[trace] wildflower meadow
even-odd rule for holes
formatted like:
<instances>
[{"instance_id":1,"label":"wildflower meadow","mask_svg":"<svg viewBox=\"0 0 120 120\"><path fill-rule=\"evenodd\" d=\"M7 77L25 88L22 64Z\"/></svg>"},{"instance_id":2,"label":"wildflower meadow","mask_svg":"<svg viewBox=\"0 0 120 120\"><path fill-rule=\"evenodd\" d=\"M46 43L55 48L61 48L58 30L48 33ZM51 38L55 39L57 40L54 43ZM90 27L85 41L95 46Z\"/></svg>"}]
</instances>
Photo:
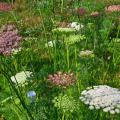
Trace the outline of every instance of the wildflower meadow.
<instances>
[{"instance_id":1,"label":"wildflower meadow","mask_svg":"<svg viewBox=\"0 0 120 120\"><path fill-rule=\"evenodd\" d=\"M120 0L0 0L0 120L120 120Z\"/></svg>"}]
</instances>

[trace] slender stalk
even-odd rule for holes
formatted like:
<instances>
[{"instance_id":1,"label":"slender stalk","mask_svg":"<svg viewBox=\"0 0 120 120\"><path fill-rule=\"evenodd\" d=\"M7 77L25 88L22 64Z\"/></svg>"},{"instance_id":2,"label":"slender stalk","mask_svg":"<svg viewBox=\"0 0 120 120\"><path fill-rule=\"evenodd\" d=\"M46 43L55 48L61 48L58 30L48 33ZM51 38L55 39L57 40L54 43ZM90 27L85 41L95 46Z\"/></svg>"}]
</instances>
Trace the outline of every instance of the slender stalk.
<instances>
[{"instance_id":1,"label":"slender stalk","mask_svg":"<svg viewBox=\"0 0 120 120\"><path fill-rule=\"evenodd\" d=\"M64 0L61 0L61 14L63 12L64 2Z\"/></svg>"},{"instance_id":2,"label":"slender stalk","mask_svg":"<svg viewBox=\"0 0 120 120\"><path fill-rule=\"evenodd\" d=\"M13 84L11 80L9 74L8 76L7 70L10 70L10 72L12 72L11 69L9 69L9 67L4 64L4 62L1 64L4 65L4 68L1 68L0 71L5 77L12 88L16 94L20 101L24 109L25 109L29 116L31 120L35 120L34 119L31 113L27 107L23 99L22 100L22 96L20 90L20 88L18 92L18 90ZM1 61L2 63L2 59L1 57ZM17 87L19 88L19 86ZM7 69L4 69L5 68ZM17 80L16 79L16 81L17 81Z\"/></svg>"},{"instance_id":3,"label":"slender stalk","mask_svg":"<svg viewBox=\"0 0 120 120\"><path fill-rule=\"evenodd\" d=\"M66 45L66 49L67 59L67 67L69 71L70 62L69 64L69 49L68 45Z\"/></svg>"},{"instance_id":4,"label":"slender stalk","mask_svg":"<svg viewBox=\"0 0 120 120\"><path fill-rule=\"evenodd\" d=\"M65 120L65 116L63 112L62 120Z\"/></svg>"},{"instance_id":5,"label":"slender stalk","mask_svg":"<svg viewBox=\"0 0 120 120\"><path fill-rule=\"evenodd\" d=\"M7 75L7 72L6 74L4 70L3 73L4 71L4 75L10 84L12 88L15 92L21 103L24 109L25 109L29 116L31 120L35 120L34 119L32 115L27 107L25 103L21 98L18 91L14 86Z\"/></svg>"},{"instance_id":6,"label":"slender stalk","mask_svg":"<svg viewBox=\"0 0 120 120\"><path fill-rule=\"evenodd\" d=\"M75 65L77 69L77 50L76 45L74 51L75 49Z\"/></svg>"}]
</instances>

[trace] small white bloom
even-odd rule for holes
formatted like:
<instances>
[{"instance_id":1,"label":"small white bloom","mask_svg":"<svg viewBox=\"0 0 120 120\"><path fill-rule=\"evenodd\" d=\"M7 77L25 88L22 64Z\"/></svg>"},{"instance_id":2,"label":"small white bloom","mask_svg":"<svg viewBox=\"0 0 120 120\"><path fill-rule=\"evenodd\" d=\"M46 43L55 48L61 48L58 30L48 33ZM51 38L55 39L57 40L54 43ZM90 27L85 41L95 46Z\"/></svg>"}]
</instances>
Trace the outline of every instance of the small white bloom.
<instances>
[{"instance_id":1,"label":"small white bloom","mask_svg":"<svg viewBox=\"0 0 120 120\"><path fill-rule=\"evenodd\" d=\"M85 97L79 97L80 100L84 98Z\"/></svg>"},{"instance_id":2,"label":"small white bloom","mask_svg":"<svg viewBox=\"0 0 120 120\"><path fill-rule=\"evenodd\" d=\"M88 105L89 103L88 99L86 102L85 100L85 104Z\"/></svg>"},{"instance_id":3,"label":"small white bloom","mask_svg":"<svg viewBox=\"0 0 120 120\"><path fill-rule=\"evenodd\" d=\"M19 48L14 49L13 47L12 52L14 54L16 54L22 50L21 46L20 48Z\"/></svg>"},{"instance_id":4,"label":"small white bloom","mask_svg":"<svg viewBox=\"0 0 120 120\"><path fill-rule=\"evenodd\" d=\"M110 112L111 114L115 114L115 111L114 110L110 110Z\"/></svg>"},{"instance_id":5,"label":"small white bloom","mask_svg":"<svg viewBox=\"0 0 120 120\"><path fill-rule=\"evenodd\" d=\"M92 87L87 87L86 90L88 90L92 89Z\"/></svg>"},{"instance_id":6,"label":"small white bloom","mask_svg":"<svg viewBox=\"0 0 120 120\"><path fill-rule=\"evenodd\" d=\"M94 106L89 106L89 109L92 110L94 109Z\"/></svg>"},{"instance_id":7,"label":"small white bloom","mask_svg":"<svg viewBox=\"0 0 120 120\"><path fill-rule=\"evenodd\" d=\"M117 108L120 108L120 104L117 104Z\"/></svg>"},{"instance_id":8,"label":"small white bloom","mask_svg":"<svg viewBox=\"0 0 120 120\"><path fill-rule=\"evenodd\" d=\"M84 25L77 22L73 22L69 24L69 27L73 28L78 31L84 27Z\"/></svg>"},{"instance_id":9,"label":"small white bloom","mask_svg":"<svg viewBox=\"0 0 120 120\"><path fill-rule=\"evenodd\" d=\"M100 109L100 106L95 106L96 109Z\"/></svg>"},{"instance_id":10,"label":"small white bloom","mask_svg":"<svg viewBox=\"0 0 120 120\"><path fill-rule=\"evenodd\" d=\"M71 24L70 22L70 27L74 28L79 24L76 22L72 22Z\"/></svg>"},{"instance_id":11,"label":"small white bloom","mask_svg":"<svg viewBox=\"0 0 120 120\"><path fill-rule=\"evenodd\" d=\"M54 41L50 41L44 45L46 46L44 47L52 47L56 44L56 40L52 40Z\"/></svg>"},{"instance_id":12,"label":"small white bloom","mask_svg":"<svg viewBox=\"0 0 120 120\"><path fill-rule=\"evenodd\" d=\"M115 109L115 111L116 113L120 113L120 110L119 109Z\"/></svg>"},{"instance_id":13,"label":"small white bloom","mask_svg":"<svg viewBox=\"0 0 120 120\"><path fill-rule=\"evenodd\" d=\"M87 92L87 90L83 90L85 91L82 91L81 95L85 95Z\"/></svg>"},{"instance_id":14,"label":"small white bloom","mask_svg":"<svg viewBox=\"0 0 120 120\"><path fill-rule=\"evenodd\" d=\"M109 107L105 108L103 110L104 112L108 112L112 109Z\"/></svg>"},{"instance_id":15,"label":"small white bloom","mask_svg":"<svg viewBox=\"0 0 120 120\"><path fill-rule=\"evenodd\" d=\"M82 98L81 101L84 102L87 100L84 98Z\"/></svg>"}]
</instances>

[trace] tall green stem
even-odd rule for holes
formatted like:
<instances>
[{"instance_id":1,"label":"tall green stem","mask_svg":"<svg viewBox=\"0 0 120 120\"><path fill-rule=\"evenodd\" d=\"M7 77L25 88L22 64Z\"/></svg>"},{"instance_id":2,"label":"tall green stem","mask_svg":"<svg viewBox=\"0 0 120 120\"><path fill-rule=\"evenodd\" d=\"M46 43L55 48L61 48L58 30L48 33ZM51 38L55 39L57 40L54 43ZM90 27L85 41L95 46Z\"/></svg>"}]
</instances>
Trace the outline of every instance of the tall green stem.
<instances>
[{"instance_id":1,"label":"tall green stem","mask_svg":"<svg viewBox=\"0 0 120 120\"><path fill-rule=\"evenodd\" d=\"M67 67L69 71L69 49L68 45L66 45L67 49L66 48L67 56Z\"/></svg>"}]
</instances>

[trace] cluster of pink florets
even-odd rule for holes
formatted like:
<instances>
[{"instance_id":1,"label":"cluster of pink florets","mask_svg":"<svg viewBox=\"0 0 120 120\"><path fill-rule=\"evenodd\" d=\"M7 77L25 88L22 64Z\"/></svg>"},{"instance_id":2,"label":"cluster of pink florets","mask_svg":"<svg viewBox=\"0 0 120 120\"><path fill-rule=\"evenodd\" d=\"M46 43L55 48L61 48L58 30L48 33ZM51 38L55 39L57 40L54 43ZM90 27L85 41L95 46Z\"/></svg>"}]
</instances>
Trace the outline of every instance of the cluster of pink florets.
<instances>
[{"instance_id":1,"label":"cluster of pink florets","mask_svg":"<svg viewBox=\"0 0 120 120\"><path fill-rule=\"evenodd\" d=\"M60 72L54 73L56 74L50 75L48 77L48 81L54 85L59 86L65 88L68 86L73 85L74 84L76 80L74 74L72 73L67 74L69 73L63 73L59 71Z\"/></svg>"},{"instance_id":2,"label":"cluster of pink florets","mask_svg":"<svg viewBox=\"0 0 120 120\"><path fill-rule=\"evenodd\" d=\"M18 31L15 25L5 25L3 26L2 26L0 34L0 54L5 55L10 55L13 49L14 49L20 46L19 45L19 44L22 38L22 36L21 38L18 34Z\"/></svg>"},{"instance_id":3,"label":"cluster of pink florets","mask_svg":"<svg viewBox=\"0 0 120 120\"><path fill-rule=\"evenodd\" d=\"M8 11L12 10L12 5L8 3L4 2L0 2L0 11Z\"/></svg>"}]
</instances>

